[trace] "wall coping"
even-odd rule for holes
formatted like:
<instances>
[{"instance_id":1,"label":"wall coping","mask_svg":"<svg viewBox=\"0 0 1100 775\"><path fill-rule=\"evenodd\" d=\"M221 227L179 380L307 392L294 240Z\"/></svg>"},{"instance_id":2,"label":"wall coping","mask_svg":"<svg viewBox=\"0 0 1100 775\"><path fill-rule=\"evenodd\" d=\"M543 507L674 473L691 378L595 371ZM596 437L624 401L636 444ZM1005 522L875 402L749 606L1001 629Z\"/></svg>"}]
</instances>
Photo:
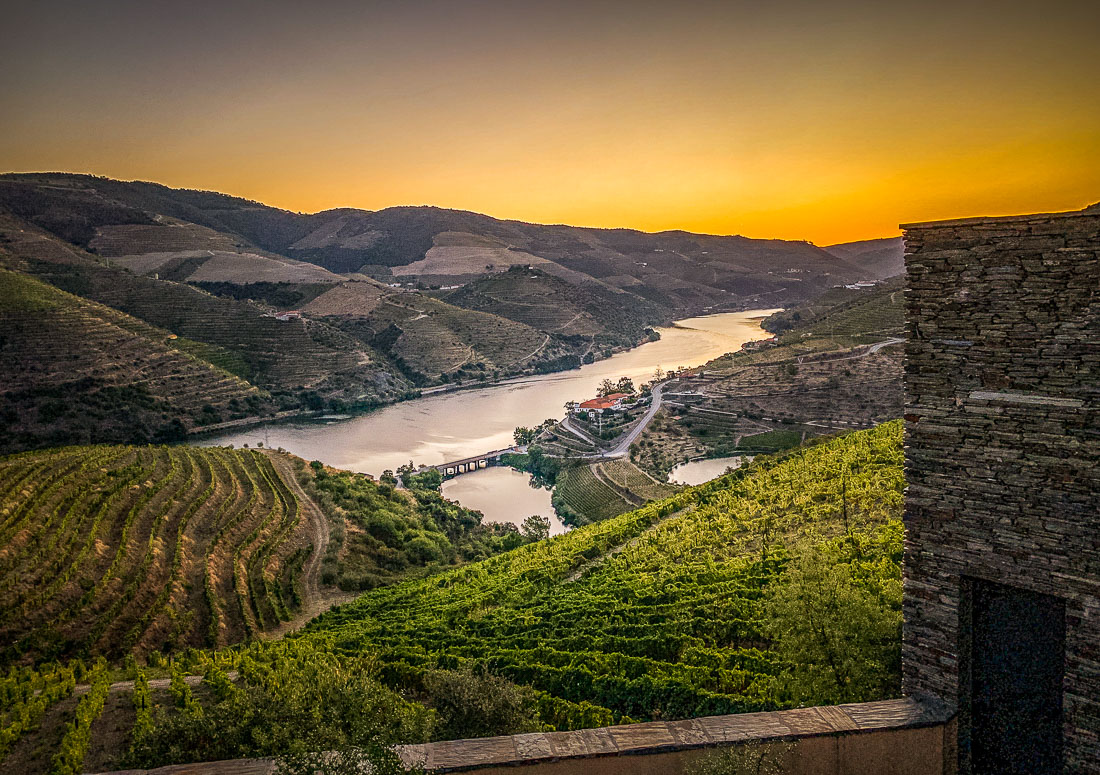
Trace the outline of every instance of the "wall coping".
<instances>
[{"instance_id":1,"label":"wall coping","mask_svg":"<svg viewBox=\"0 0 1100 775\"><path fill-rule=\"evenodd\" d=\"M996 225L1014 223L1040 222L1055 219L1082 217L1093 217L1100 216L1100 211L1095 204L1081 210L1047 213L1038 213L997 216L981 216L952 219L924 221L900 224L899 228L905 230L913 230L943 228L962 226Z\"/></svg>"},{"instance_id":2,"label":"wall coping","mask_svg":"<svg viewBox=\"0 0 1100 775\"><path fill-rule=\"evenodd\" d=\"M562 760L666 753L755 741L795 741L803 738L864 733L941 725L952 717L946 707L935 700L904 699L697 718L675 721L648 722L565 732L532 733L498 737L458 740L400 746L399 753L408 766L419 765L436 774L490 767L529 765ZM275 763L267 758L172 765L151 770L125 770L111 775L270 775Z\"/></svg>"}]
</instances>

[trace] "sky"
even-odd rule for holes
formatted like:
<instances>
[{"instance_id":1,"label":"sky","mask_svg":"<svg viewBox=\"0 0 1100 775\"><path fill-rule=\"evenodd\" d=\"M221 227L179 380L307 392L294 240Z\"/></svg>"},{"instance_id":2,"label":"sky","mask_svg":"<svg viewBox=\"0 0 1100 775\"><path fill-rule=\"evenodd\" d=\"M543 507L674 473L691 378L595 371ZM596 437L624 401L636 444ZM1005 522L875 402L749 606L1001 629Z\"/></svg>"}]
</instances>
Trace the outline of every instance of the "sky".
<instances>
[{"instance_id":1,"label":"sky","mask_svg":"<svg viewBox=\"0 0 1100 775\"><path fill-rule=\"evenodd\" d=\"M849 0L806 2L493 1L143 2L7 2L0 34L0 171L72 171L220 191L303 213L332 208L430 204L534 222L657 230L674 229L831 243L898 234L898 223L945 218L1078 209L1100 198L1100 2L904 2Z\"/></svg>"}]
</instances>

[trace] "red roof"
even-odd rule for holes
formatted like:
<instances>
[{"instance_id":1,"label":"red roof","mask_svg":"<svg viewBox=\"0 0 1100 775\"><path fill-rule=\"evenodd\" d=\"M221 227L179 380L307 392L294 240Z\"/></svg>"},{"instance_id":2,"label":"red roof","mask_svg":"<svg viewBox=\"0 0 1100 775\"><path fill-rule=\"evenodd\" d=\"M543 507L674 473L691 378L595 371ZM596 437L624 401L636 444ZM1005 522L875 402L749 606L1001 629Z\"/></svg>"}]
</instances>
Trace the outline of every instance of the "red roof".
<instances>
[{"instance_id":1,"label":"red roof","mask_svg":"<svg viewBox=\"0 0 1100 775\"><path fill-rule=\"evenodd\" d=\"M582 409L606 409L613 408L618 401L623 398L627 397L631 394L623 393L614 393L604 397L600 397L583 402L578 407Z\"/></svg>"}]
</instances>

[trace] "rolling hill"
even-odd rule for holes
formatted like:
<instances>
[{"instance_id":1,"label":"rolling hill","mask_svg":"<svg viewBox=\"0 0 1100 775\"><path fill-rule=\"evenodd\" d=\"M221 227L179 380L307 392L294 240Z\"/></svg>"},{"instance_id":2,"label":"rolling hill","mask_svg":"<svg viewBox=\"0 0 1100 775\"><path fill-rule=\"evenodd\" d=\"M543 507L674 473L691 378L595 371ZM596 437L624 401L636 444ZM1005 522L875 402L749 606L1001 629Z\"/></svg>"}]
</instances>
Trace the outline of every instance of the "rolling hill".
<instances>
[{"instance_id":1,"label":"rolling hill","mask_svg":"<svg viewBox=\"0 0 1100 775\"><path fill-rule=\"evenodd\" d=\"M5 440L0 446L9 451L49 444L163 441L178 439L189 429L230 417L276 411L269 395L215 364L233 365L211 348L179 337L115 309L63 291L26 274L0 269L0 356L5 366L0 372L0 434Z\"/></svg>"},{"instance_id":2,"label":"rolling hill","mask_svg":"<svg viewBox=\"0 0 1100 775\"><path fill-rule=\"evenodd\" d=\"M711 306L742 309L760 305L779 306L811 297L824 287L867 277L863 269L809 243L694 234L678 231L651 234L627 229L595 229L497 220L481 214L430 207L395 207L373 212L353 209L330 210L310 215L293 213L218 193L171 189L162 185L57 173L0 175L0 207L86 249L104 249L127 256L209 250L223 256L234 251L251 256L276 256L311 263L338 274L362 272L387 282L396 279L458 284L514 266L536 266L575 285L593 284L622 289L660 305L668 316L699 312Z\"/></svg>"},{"instance_id":3,"label":"rolling hill","mask_svg":"<svg viewBox=\"0 0 1100 775\"><path fill-rule=\"evenodd\" d=\"M221 194L72 174L0 174L0 267L46 283L84 301L123 313L131 330L150 327L136 360L150 365L166 348L191 357L185 368L164 362L167 375L148 365L152 403L126 399L139 419L137 433L120 437L117 420L99 411L63 414L47 422L34 420L38 399L20 399L19 443L0 446L8 450L85 440L138 441L157 437L160 428L191 430L220 423L253 421L272 414L374 407L413 395L416 388L457 382L468 383L574 367L652 338L653 327L679 317L711 311L800 304L837 284L872 276L874 272L807 243L692 234L538 225L431 207L396 207L374 212L344 209L301 215ZM102 403L115 366L94 332L76 327L60 338L50 374L67 374L62 361L80 351L67 384L80 405ZM33 375L37 352L30 337L14 335L4 341L13 362ZM176 402L163 400L166 381L190 384L200 417L179 391ZM10 394L30 388L24 375L4 374L0 390Z\"/></svg>"},{"instance_id":4,"label":"rolling hill","mask_svg":"<svg viewBox=\"0 0 1100 775\"><path fill-rule=\"evenodd\" d=\"M785 681L784 636L768 625L764 603L770 587L783 585L801 556L828 549L878 595L895 626L899 626L902 476L901 424L894 421L872 430L832 439L781 458L761 458L744 469L625 514L439 576L377 590L328 612L308 626L304 635L349 651L378 651L389 683L415 691L425 672L442 666L481 665L539 691L542 720L560 729L656 718L668 719L775 708L797 701L800 692ZM898 630L892 629L879 645L894 661L861 667L879 677L859 687L839 687L834 698L869 699L896 690Z\"/></svg>"},{"instance_id":5,"label":"rolling hill","mask_svg":"<svg viewBox=\"0 0 1100 775\"><path fill-rule=\"evenodd\" d=\"M824 250L865 271L874 279L884 279L898 276L904 273L904 238L900 237L877 239L838 244L825 247Z\"/></svg>"}]
</instances>

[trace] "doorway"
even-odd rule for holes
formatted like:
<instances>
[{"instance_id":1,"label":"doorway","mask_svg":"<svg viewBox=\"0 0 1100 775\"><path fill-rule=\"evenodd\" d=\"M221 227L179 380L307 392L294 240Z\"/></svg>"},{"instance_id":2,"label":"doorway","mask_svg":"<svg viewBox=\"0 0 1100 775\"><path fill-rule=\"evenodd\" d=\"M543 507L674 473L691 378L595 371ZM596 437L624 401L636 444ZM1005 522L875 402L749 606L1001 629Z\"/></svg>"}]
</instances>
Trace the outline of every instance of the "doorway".
<instances>
[{"instance_id":1,"label":"doorway","mask_svg":"<svg viewBox=\"0 0 1100 775\"><path fill-rule=\"evenodd\" d=\"M1063 772L1063 688L1065 641L1065 604L1063 599L980 579L963 579L960 616L960 771L974 775L1051 775Z\"/></svg>"}]
</instances>

